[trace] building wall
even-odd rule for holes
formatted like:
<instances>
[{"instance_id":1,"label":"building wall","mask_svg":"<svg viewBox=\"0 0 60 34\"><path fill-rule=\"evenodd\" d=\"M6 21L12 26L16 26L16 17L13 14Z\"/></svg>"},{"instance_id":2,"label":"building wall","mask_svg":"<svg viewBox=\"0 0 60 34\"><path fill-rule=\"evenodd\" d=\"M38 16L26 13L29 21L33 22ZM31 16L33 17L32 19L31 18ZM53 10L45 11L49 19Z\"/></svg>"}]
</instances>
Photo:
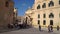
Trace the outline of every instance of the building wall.
<instances>
[{"instance_id":1,"label":"building wall","mask_svg":"<svg viewBox=\"0 0 60 34\"><path fill-rule=\"evenodd\" d=\"M46 8L44 9L49 9L48 4L51 0L36 0L35 1L33 5L33 9L37 10L37 7L40 3L41 9L38 10L43 10L42 6L44 2L45 4L46 2ZM54 2L54 6L52 7L56 7L59 6L59 0L52 0ZM50 8L52 8L51 6Z\"/></svg>"},{"instance_id":2,"label":"building wall","mask_svg":"<svg viewBox=\"0 0 60 34\"><path fill-rule=\"evenodd\" d=\"M22 24L26 21L25 20L24 16L17 16L18 22L18 24Z\"/></svg>"},{"instance_id":3,"label":"building wall","mask_svg":"<svg viewBox=\"0 0 60 34\"><path fill-rule=\"evenodd\" d=\"M7 26L7 24L12 23L13 23L13 13L14 9L13 11L14 7L14 4L12 0L4 0L0 0L0 26ZM6 8L6 2L8 1L8 6Z\"/></svg>"},{"instance_id":4,"label":"building wall","mask_svg":"<svg viewBox=\"0 0 60 34\"><path fill-rule=\"evenodd\" d=\"M18 13L17 8L14 8L14 16L13 14L14 18L14 23L17 23L17 15Z\"/></svg>"},{"instance_id":5,"label":"building wall","mask_svg":"<svg viewBox=\"0 0 60 34\"><path fill-rule=\"evenodd\" d=\"M32 19L33 17L33 24L32 22L33 26L38 26L38 20L40 20L40 25L44 26L48 26L50 24L50 20L53 20L53 24L55 28L58 24L60 27L60 23L59 19L60 21L59 13L58 9L54 9L52 10L47 10L43 11L43 10L38 12L37 10L37 12L33 14ZM49 14L52 13L54 14L54 18L49 18ZM43 20L46 20L46 25L43 25ZM46 14L46 18L43 18L43 14ZM40 18L38 18L38 14L40 14Z\"/></svg>"},{"instance_id":6,"label":"building wall","mask_svg":"<svg viewBox=\"0 0 60 34\"><path fill-rule=\"evenodd\" d=\"M51 0L39 0L35 0L35 3L33 5L33 9L36 11L30 10L34 13L30 16L33 18L32 22L32 26L36 28L38 28L39 25L43 26L47 26L50 25L50 20L53 20L53 27L56 27L58 24L60 27L60 19L59 15L60 13L60 9L59 0L52 0L54 2L54 6L48 7L48 5ZM50 13L53 13L54 14L54 18L49 18ZM43 3L46 3L46 8L42 8ZM46 20L46 25L43 25L43 20ZM40 9L37 9L37 7L40 3ZM46 18L43 18L43 14L46 14ZM38 14L40 14L40 18L38 18ZM40 20L40 24L38 24L38 20ZM29 12L29 11L28 10L28 12Z\"/></svg>"}]
</instances>

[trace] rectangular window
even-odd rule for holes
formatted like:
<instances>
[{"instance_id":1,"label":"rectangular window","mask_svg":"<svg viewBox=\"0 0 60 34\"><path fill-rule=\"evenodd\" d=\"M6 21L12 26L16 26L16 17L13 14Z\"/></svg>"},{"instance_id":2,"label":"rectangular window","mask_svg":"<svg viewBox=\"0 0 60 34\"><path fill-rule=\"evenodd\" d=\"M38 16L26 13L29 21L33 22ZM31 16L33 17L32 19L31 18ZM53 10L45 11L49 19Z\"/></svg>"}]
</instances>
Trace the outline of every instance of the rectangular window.
<instances>
[{"instance_id":1,"label":"rectangular window","mask_svg":"<svg viewBox=\"0 0 60 34\"><path fill-rule=\"evenodd\" d=\"M38 18L40 18L40 14L38 14Z\"/></svg>"},{"instance_id":2,"label":"rectangular window","mask_svg":"<svg viewBox=\"0 0 60 34\"><path fill-rule=\"evenodd\" d=\"M46 18L46 14L43 14L43 18Z\"/></svg>"},{"instance_id":3,"label":"rectangular window","mask_svg":"<svg viewBox=\"0 0 60 34\"><path fill-rule=\"evenodd\" d=\"M50 20L50 25L53 25L53 20Z\"/></svg>"},{"instance_id":4,"label":"rectangular window","mask_svg":"<svg viewBox=\"0 0 60 34\"><path fill-rule=\"evenodd\" d=\"M59 6L60 4L60 0L59 1Z\"/></svg>"},{"instance_id":5,"label":"rectangular window","mask_svg":"<svg viewBox=\"0 0 60 34\"><path fill-rule=\"evenodd\" d=\"M38 24L40 24L40 20L38 20Z\"/></svg>"},{"instance_id":6,"label":"rectangular window","mask_svg":"<svg viewBox=\"0 0 60 34\"><path fill-rule=\"evenodd\" d=\"M60 19L60 15L59 13L59 17Z\"/></svg>"},{"instance_id":7,"label":"rectangular window","mask_svg":"<svg viewBox=\"0 0 60 34\"><path fill-rule=\"evenodd\" d=\"M46 25L46 20L43 20L43 25Z\"/></svg>"},{"instance_id":8,"label":"rectangular window","mask_svg":"<svg viewBox=\"0 0 60 34\"><path fill-rule=\"evenodd\" d=\"M9 2L7 1L6 0L5 6L8 7L9 6Z\"/></svg>"}]
</instances>

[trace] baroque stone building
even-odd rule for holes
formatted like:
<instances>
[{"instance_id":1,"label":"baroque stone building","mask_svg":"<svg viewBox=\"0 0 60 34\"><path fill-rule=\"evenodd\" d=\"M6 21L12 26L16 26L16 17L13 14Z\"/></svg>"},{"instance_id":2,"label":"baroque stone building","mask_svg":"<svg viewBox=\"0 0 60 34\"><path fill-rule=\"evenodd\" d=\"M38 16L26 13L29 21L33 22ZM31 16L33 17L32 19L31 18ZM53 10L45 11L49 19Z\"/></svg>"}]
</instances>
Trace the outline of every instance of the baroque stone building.
<instances>
[{"instance_id":1,"label":"baroque stone building","mask_svg":"<svg viewBox=\"0 0 60 34\"><path fill-rule=\"evenodd\" d=\"M32 19L31 23L33 27L38 28L39 25L46 27L49 25L52 25L54 27L60 26L60 0L35 0L33 5L32 8L28 9L25 13L25 15L30 16L31 19L32 17Z\"/></svg>"},{"instance_id":2,"label":"baroque stone building","mask_svg":"<svg viewBox=\"0 0 60 34\"><path fill-rule=\"evenodd\" d=\"M14 6L14 2L11 0L0 0L0 27L4 27L8 25L6 24L10 24L13 23L13 18Z\"/></svg>"}]
</instances>

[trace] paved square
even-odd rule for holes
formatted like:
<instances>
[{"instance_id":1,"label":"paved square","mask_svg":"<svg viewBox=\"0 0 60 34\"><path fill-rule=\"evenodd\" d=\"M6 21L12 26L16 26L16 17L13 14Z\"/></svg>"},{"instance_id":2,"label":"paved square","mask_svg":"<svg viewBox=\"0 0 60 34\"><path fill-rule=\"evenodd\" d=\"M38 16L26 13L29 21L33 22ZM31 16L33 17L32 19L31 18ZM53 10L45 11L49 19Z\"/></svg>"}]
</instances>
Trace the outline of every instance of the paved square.
<instances>
[{"instance_id":1,"label":"paved square","mask_svg":"<svg viewBox=\"0 0 60 34\"><path fill-rule=\"evenodd\" d=\"M57 31L55 28L53 32L47 32L49 31L45 28L42 29L42 31L37 30L39 29L34 28L31 28L27 29L22 29L14 31L7 32L1 33L0 34L60 34L60 31Z\"/></svg>"}]
</instances>

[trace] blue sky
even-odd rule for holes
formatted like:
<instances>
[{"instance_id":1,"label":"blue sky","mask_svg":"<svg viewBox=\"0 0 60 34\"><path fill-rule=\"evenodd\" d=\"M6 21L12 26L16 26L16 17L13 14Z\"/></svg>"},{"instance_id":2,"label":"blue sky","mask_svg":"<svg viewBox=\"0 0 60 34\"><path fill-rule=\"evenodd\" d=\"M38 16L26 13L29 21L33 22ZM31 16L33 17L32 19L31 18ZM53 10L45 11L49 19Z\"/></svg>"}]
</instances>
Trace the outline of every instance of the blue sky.
<instances>
[{"instance_id":1,"label":"blue sky","mask_svg":"<svg viewBox=\"0 0 60 34\"><path fill-rule=\"evenodd\" d=\"M28 7L32 7L33 3L34 5L34 0L14 0L14 7L17 8L18 8L18 16L23 16L25 12L28 8Z\"/></svg>"}]
</instances>

